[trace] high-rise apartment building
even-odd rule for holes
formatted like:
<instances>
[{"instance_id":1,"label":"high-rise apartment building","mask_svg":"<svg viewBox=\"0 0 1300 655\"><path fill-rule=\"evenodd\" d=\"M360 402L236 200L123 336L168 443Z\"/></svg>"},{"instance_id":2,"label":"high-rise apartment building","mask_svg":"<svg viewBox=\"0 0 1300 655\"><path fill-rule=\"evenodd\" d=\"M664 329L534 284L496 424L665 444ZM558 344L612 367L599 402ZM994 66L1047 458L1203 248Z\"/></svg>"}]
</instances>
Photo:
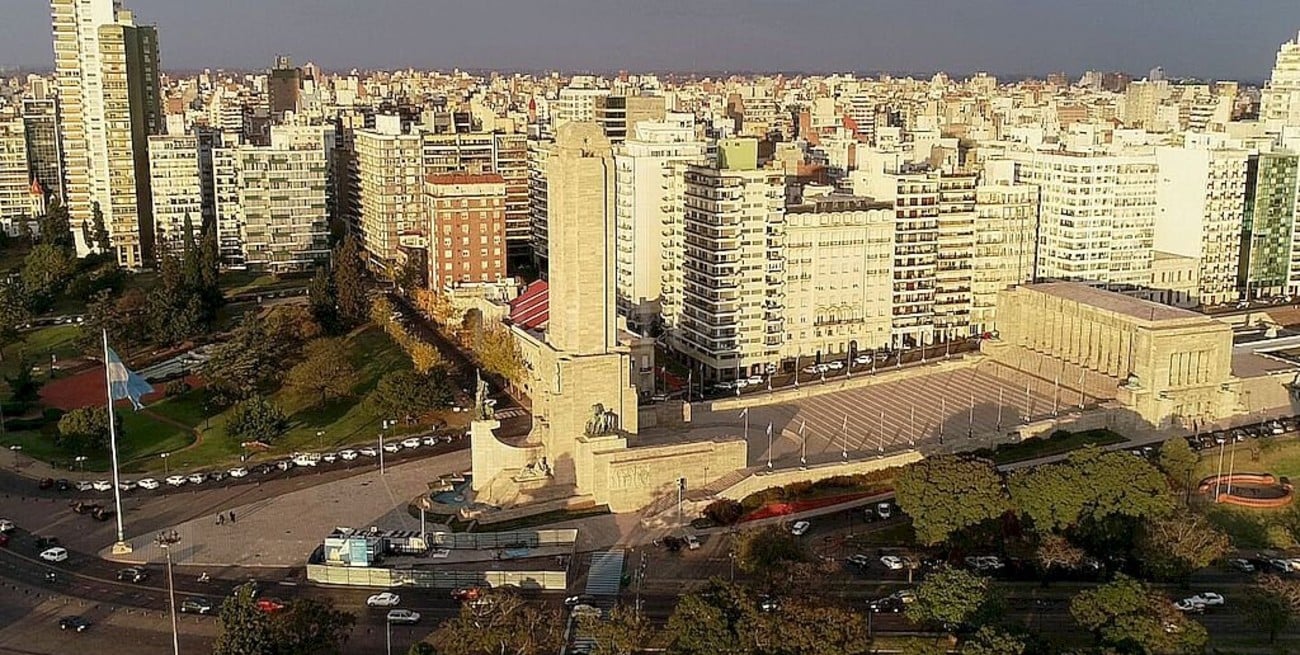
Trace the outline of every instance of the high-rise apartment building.
<instances>
[{"instance_id":1,"label":"high-rise apartment building","mask_svg":"<svg viewBox=\"0 0 1300 655\"><path fill-rule=\"evenodd\" d=\"M894 204L856 196L835 194L806 197L802 203L785 207L784 293L768 300L768 305L782 312L784 336L780 358L813 361L842 360L855 353L881 349L890 344L892 324L892 299L895 223Z\"/></svg>"},{"instance_id":2,"label":"high-rise apartment building","mask_svg":"<svg viewBox=\"0 0 1300 655\"><path fill-rule=\"evenodd\" d=\"M47 199L64 198L64 172L63 153L60 140L59 111L57 100L53 98L25 98L22 105L22 114L26 138L27 156L32 178L39 182Z\"/></svg>"},{"instance_id":3,"label":"high-rise apartment building","mask_svg":"<svg viewBox=\"0 0 1300 655\"><path fill-rule=\"evenodd\" d=\"M283 119L286 113L298 111L299 98L302 81L302 74L301 70L293 66L292 61L288 56L280 55L276 57L274 65L267 75L267 89L269 109L274 120L278 121Z\"/></svg>"},{"instance_id":4,"label":"high-rise apartment building","mask_svg":"<svg viewBox=\"0 0 1300 655\"><path fill-rule=\"evenodd\" d=\"M659 319L666 278L681 279L671 263L679 259L682 246L681 218L684 164L688 162L700 163L706 157L705 144L696 139L693 116L688 114L671 114L669 121L643 121L636 124L626 142L615 148L616 182L615 219L617 299L619 313L627 318L631 328L644 331Z\"/></svg>"},{"instance_id":5,"label":"high-rise apartment building","mask_svg":"<svg viewBox=\"0 0 1300 655\"><path fill-rule=\"evenodd\" d=\"M428 235L428 278L432 287L445 289L463 285L501 281L506 276L506 182L501 175L494 173L466 174L429 174L425 183L426 214L429 218Z\"/></svg>"},{"instance_id":6,"label":"high-rise apartment building","mask_svg":"<svg viewBox=\"0 0 1300 655\"><path fill-rule=\"evenodd\" d=\"M123 9L120 0L51 0L56 72L58 82L66 169L67 203L79 252L84 255L92 248L83 240L81 227L91 222L95 204L100 208L120 264L139 268L150 260L153 237L152 204L149 194L147 136L161 131L157 33L154 27L135 25L131 13Z\"/></svg>"},{"instance_id":7,"label":"high-rise apartment building","mask_svg":"<svg viewBox=\"0 0 1300 655\"><path fill-rule=\"evenodd\" d=\"M543 125L535 124L529 126L529 134L527 139L529 212L530 226L530 244L535 265L538 271L545 273L548 269L548 186L546 174L548 162L554 148L554 141L550 133L543 129Z\"/></svg>"},{"instance_id":8,"label":"high-rise apartment building","mask_svg":"<svg viewBox=\"0 0 1300 655\"><path fill-rule=\"evenodd\" d=\"M1251 299L1281 295L1287 291L1293 269L1300 269L1292 266L1292 245L1295 239L1297 202L1300 197L1300 156L1290 152L1281 151L1272 153L1260 153L1249 157L1247 167L1238 280L1243 297Z\"/></svg>"},{"instance_id":9,"label":"high-rise apartment building","mask_svg":"<svg viewBox=\"0 0 1300 655\"><path fill-rule=\"evenodd\" d=\"M625 141L634 131L635 126L642 121L663 120L666 112L666 100L661 96L623 95L608 95L596 98L595 119L602 127L607 137L615 144Z\"/></svg>"},{"instance_id":10,"label":"high-rise apartment building","mask_svg":"<svg viewBox=\"0 0 1300 655\"><path fill-rule=\"evenodd\" d=\"M970 336L971 332L972 297L977 215L976 211L977 179L974 174L942 174L939 179L939 211L936 235L935 276L933 315L934 332L939 342ZM982 80L992 79L985 75Z\"/></svg>"},{"instance_id":11,"label":"high-rise apartment building","mask_svg":"<svg viewBox=\"0 0 1300 655\"><path fill-rule=\"evenodd\" d=\"M44 199L42 195L33 193L32 179L27 153L26 135L23 118L15 113L6 113L0 109L0 230L13 236L19 233L19 222L37 216L41 211Z\"/></svg>"},{"instance_id":12,"label":"high-rise apartment building","mask_svg":"<svg viewBox=\"0 0 1300 655\"><path fill-rule=\"evenodd\" d=\"M609 89L597 88L581 83L576 82L558 91L558 97L550 104L551 112L551 125L553 129L557 129L563 124L569 122L592 122L597 120L597 100L610 94Z\"/></svg>"},{"instance_id":13,"label":"high-rise apartment building","mask_svg":"<svg viewBox=\"0 0 1300 655\"><path fill-rule=\"evenodd\" d=\"M330 166L335 135L332 127L272 126L270 146L240 146L235 149L236 183L238 194L241 246L245 265L250 268L272 271L299 271L329 260L329 226Z\"/></svg>"},{"instance_id":14,"label":"high-rise apartment building","mask_svg":"<svg viewBox=\"0 0 1300 655\"><path fill-rule=\"evenodd\" d=\"M685 172L681 314L667 322L675 326L669 337L677 350L696 362L703 380L731 380L774 367L780 359L783 334L785 199L784 173L757 167L757 140L733 139L719 143L717 165L688 165Z\"/></svg>"},{"instance_id":15,"label":"high-rise apartment building","mask_svg":"<svg viewBox=\"0 0 1300 655\"><path fill-rule=\"evenodd\" d=\"M371 267L379 271L386 271L396 262L400 237L404 234L425 231L427 222L423 200L425 171L422 162L422 135L403 133L400 117L391 115L377 116L374 130L359 129L353 132L358 178L354 212L358 222L361 242L368 255Z\"/></svg>"},{"instance_id":16,"label":"high-rise apartment building","mask_svg":"<svg viewBox=\"0 0 1300 655\"><path fill-rule=\"evenodd\" d=\"M1097 285L1136 288L1149 285L1154 244L1157 188L1157 166L1154 154L1104 155L1069 152L1014 152L1009 155L1016 163L1016 181L1039 187L1039 247L1035 276L1040 281L1079 281Z\"/></svg>"},{"instance_id":17,"label":"high-rise apartment building","mask_svg":"<svg viewBox=\"0 0 1300 655\"><path fill-rule=\"evenodd\" d=\"M244 212L239 200L240 181L238 163L242 137L240 132L219 131L214 133L211 151L210 181L220 257L225 266L241 270L246 268L244 245Z\"/></svg>"},{"instance_id":18,"label":"high-rise apartment building","mask_svg":"<svg viewBox=\"0 0 1300 655\"><path fill-rule=\"evenodd\" d=\"M530 178L527 135L520 133L495 133L493 138L492 170L503 177L506 185L505 236L508 258L513 263L521 263L531 260L531 216L529 194L529 182Z\"/></svg>"},{"instance_id":19,"label":"high-rise apartment building","mask_svg":"<svg viewBox=\"0 0 1300 655\"><path fill-rule=\"evenodd\" d=\"M976 189L976 216L972 282L970 324L974 334L996 331L996 307L998 291L1032 281L1036 241L1038 201L1037 187L1000 180L992 183L982 183Z\"/></svg>"},{"instance_id":20,"label":"high-rise apartment building","mask_svg":"<svg viewBox=\"0 0 1300 655\"><path fill-rule=\"evenodd\" d=\"M151 135L148 140L150 183L152 190L152 209L158 248L177 253L183 246L187 220L194 239L198 240L204 225L204 215L198 138L194 135L169 135Z\"/></svg>"},{"instance_id":21,"label":"high-rise apartment building","mask_svg":"<svg viewBox=\"0 0 1300 655\"><path fill-rule=\"evenodd\" d=\"M1246 187L1248 155L1246 151L1189 144L1181 147L1161 147L1156 149L1156 160L1158 165L1157 208L1153 246L1156 251L1192 258L1196 261L1198 284L1197 295L1191 299L1194 304L1217 305L1234 301L1238 298L1237 281Z\"/></svg>"},{"instance_id":22,"label":"high-rise apartment building","mask_svg":"<svg viewBox=\"0 0 1300 655\"><path fill-rule=\"evenodd\" d=\"M1277 131L1284 127L1300 127L1300 36L1295 40L1290 40L1280 46L1269 82L1261 92L1260 101L1260 119L1269 129Z\"/></svg>"},{"instance_id":23,"label":"high-rise apartment building","mask_svg":"<svg viewBox=\"0 0 1300 655\"><path fill-rule=\"evenodd\" d=\"M938 255L941 172L925 170L912 172L904 166L891 171L870 171L866 186L872 198L893 204L895 213L892 300L892 347L902 349L934 343L935 301Z\"/></svg>"}]
</instances>

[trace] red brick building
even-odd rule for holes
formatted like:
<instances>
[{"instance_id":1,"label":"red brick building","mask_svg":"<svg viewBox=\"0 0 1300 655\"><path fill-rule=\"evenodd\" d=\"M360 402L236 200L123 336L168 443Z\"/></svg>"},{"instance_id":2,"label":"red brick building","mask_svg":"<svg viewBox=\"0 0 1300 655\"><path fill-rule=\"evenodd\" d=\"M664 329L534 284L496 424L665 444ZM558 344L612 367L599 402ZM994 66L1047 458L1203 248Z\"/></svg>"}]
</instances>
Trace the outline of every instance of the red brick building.
<instances>
[{"instance_id":1,"label":"red brick building","mask_svg":"<svg viewBox=\"0 0 1300 655\"><path fill-rule=\"evenodd\" d=\"M497 173L483 174L452 173L431 175L426 178L425 195L427 214L430 221L428 241L429 285L436 289L485 282L496 282L506 277L505 217L506 213L506 184L504 178Z\"/></svg>"}]
</instances>

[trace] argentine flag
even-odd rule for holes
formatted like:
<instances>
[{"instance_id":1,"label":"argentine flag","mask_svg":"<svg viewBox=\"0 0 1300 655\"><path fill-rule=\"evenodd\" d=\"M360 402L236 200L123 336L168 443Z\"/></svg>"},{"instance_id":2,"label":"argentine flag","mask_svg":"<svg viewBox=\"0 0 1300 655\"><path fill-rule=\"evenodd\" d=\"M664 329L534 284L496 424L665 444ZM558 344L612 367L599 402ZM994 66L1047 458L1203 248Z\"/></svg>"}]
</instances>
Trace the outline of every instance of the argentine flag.
<instances>
[{"instance_id":1,"label":"argentine flag","mask_svg":"<svg viewBox=\"0 0 1300 655\"><path fill-rule=\"evenodd\" d=\"M106 365L110 399L114 401L125 398L130 400L135 410L139 410L143 408L140 398L154 390L148 382L127 368L114 351L106 346L107 360Z\"/></svg>"}]
</instances>

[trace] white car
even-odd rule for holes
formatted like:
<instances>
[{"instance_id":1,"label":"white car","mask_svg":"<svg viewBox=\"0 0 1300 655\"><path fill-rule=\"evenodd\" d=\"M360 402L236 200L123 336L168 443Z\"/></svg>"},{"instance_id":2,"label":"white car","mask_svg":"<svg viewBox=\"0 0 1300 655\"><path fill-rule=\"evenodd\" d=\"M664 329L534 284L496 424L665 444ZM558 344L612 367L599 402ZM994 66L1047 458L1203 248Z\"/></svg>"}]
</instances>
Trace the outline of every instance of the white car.
<instances>
[{"instance_id":1,"label":"white car","mask_svg":"<svg viewBox=\"0 0 1300 655\"><path fill-rule=\"evenodd\" d=\"M66 561L68 558L68 551L61 547L53 547L39 553L39 557L45 561L55 563Z\"/></svg>"},{"instance_id":2,"label":"white car","mask_svg":"<svg viewBox=\"0 0 1300 655\"><path fill-rule=\"evenodd\" d=\"M1206 606L1222 606L1226 603L1223 596L1214 592L1203 592L1194 596L1187 598L1186 600L1202 604Z\"/></svg>"},{"instance_id":3,"label":"white car","mask_svg":"<svg viewBox=\"0 0 1300 655\"><path fill-rule=\"evenodd\" d=\"M891 503L885 502L877 503L876 510L877 515L882 519L888 519L892 516L893 506Z\"/></svg>"},{"instance_id":4,"label":"white car","mask_svg":"<svg viewBox=\"0 0 1300 655\"><path fill-rule=\"evenodd\" d=\"M688 550L698 550L701 546L701 541L695 534L688 534L683 537Z\"/></svg>"},{"instance_id":5,"label":"white car","mask_svg":"<svg viewBox=\"0 0 1300 655\"><path fill-rule=\"evenodd\" d=\"M104 480L98 480L92 483L92 488L96 491L108 491L112 489L112 485L111 482Z\"/></svg>"},{"instance_id":6,"label":"white car","mask_svg":"<svg viewBox=\"0 0 1300 655\"><path fill-rule=\"evenodd\" d=\"M885 555L880 558L880 562L889 570L902 570L905 565L903 559L900 557L892 555Z\"/></svg>"},{"instance_id":7,"label":"white car","mask_svg":"<svg viewBox=\"0 0 1300 655\"><path fill-rule=\"evenodd\" d=\"M165 483L170 486L177 487L182 486L187 483L187 478L182 475L173 475L165 478Z\"/></svg>"},{"instance_id":8,"label":"white car","mask_svg":"<svg viewBox=\"0 0 1300 655\"><path fill-rule=\"evenodd\" d=\"M124 479L119 481L119 488L123 491L130 491L134 490L137 486L136 482L128 479Z\"/></svg>"},{"instance_id":9,"label":"white car","mask_svg":"<svg viewBox=\"0 0 1300 655\"><path fill-rule=\"evenodd\" d=\"M571 614L576 617L584 617L601 618L603 614L601 609L592 605L583 603L572 606Z\"/></svg>"},{"instance_id":10,"label":"white car","mask_svg":"<svg viewBox=\"0 0 1300 655\"><path fill-rule=\"evenodd\" d=\"M390 453L398 453L401 449L401 444L397 443L390 443L392 442L383 444L383 451Z\"/></svg>"},{"instance_id":11,"label":"white car","mask_svg":"<svg viewBox=\"0 0 1300 655\"><path fill-rule=\"evenodd\" d=\"M760 375L754 375L747 378L746 381L749 386L760 386L765 383L765 379Z\"/></svg>"},{"instance_id":12,"label":"white car","mask_svg":"<svg viewBox=\"0 0 1300 655\"><path fill-rule=\"evenodd\" d=\"M364 447L359 450L358 453L363 456L370 457L377 457L378 453L377 449L373 447Z\"/></svg>"},{"instance_id":13,"label":"white car","mask_svg":"<svg viewBox=\"0 0 1300 655\"><path fill-rule=\"evenodd\" d=\"M791 528L791 534L795 536L802 536L807 533L811 526L811 524L807 521L801 520L794 523Z\"/></svg>"},{"instance_id":14,"label":"white car","mask_svg":"<svg viewBox=\"0 0 1300 655\"><path fill-rule=\"evenodd\" d=\"M350 449L346 449L339 452L338 454L339 458L345 461L350 461L354 460L358 457L358 453L355 451Z\"/></svg>"},{"instance_id":15,"label":"white car","mask_svg":"<svg viewBox=\"0 0 1300 655\"><path fill-rule=\"evenodd\" d=\"M248 476L249 472L247 468L243 467L236 467L228 470L228 475L233 478L242 478Z\"/></svg>"},{"instance_id":16,"label":"white car","mask_svg":"<svg viewBox=\"0 0 1300 655\"><path fill-rule=\"evenodd\" d=\"M821 372L820 365L809 365L811 366L804 367L801 372L807 374L815 374Z\"/></svg>"},{"instance_id":17,"label":"white car","mask_svg":"<svg viewBox=\"0 0 1300 655\"><path fill-rule=\"evenodd\" d=\"M872 360L871 355L859 355L854 358L854 365L864 365L869 364Z\"/></svg>"},{"instance_id":18,"label":"white car","mask_svg":"<svg viewBox=\"0 0 1300 655\"><path fill-rule=\"evenodd\" d=\"M16 527L14 521L7 519L0 519L0 533L7 533L13 531Z\"/></svg>"},{"instance_id":19,"label":"white car","mask_svg":"<svg viewBox=\"0 0 1300 655\"><path fill-rule=\"evenodd\" d=\"M410 624L414 624L418 623L421 617L420 613L405 609L392 609L387 614L387 620L389 623Z\"/></svg>"},{"instance_id":20,"label":"white car","mask_svg":"<svg viewBox=\"0 0 1300 655\"><path fill-rule=\"evenodd\" d=\"M152 478L146 478L139 481L138 484L141 489L152 490L158 489L161 485L158 481Z\"/></svg>"},{"instance_id":21,"label":"white car","mask_svg":"<svg viewBox=\"0 0 1300 655\"><path fill-rule=\"evenodd\" d=\"M835 371L840 370L844 368L844 362L837 360L826 363L825 365L829 371Z\"/></svg>"},{"instance_id":22,"label":"white car","mask_svg":"<svg viewBox=\"0 0 1300 655\"><path fill-rule=\"evenodd\" d=\"M1206 606L1204 603L1199 603L1194 601L1193 598L1185 598L1174 603L1174 606L1178 611L1186 613L1199 613L1203 612Z\"/></svg>"},{"instance_id":23,"label":"white car","mask_svg":"<svg viewBox=\"0 0 1300 655\"><path fill-rule=\"evenodd\" d=\"M390 592L382 592L368 597L366 601L367 606L372 607L393 607L399 604L400 600L400 595Z\"/></svg>"},{"instance_id":24,"label":"white car","mask_svg":"<svg viewBox=\"0 0 1300 655\"><path fill-rule=\"evenodd\" d=\"M433 559L448 559L451 553L450 549L444 548L435 548L429 551L429 557Z\"/></svg>"},{"instance_id":25,"label":"white car","mask_svg":"<svg viewBox=\"0 0 1300 655\"><path fill-rule=\"evenodd\" d=\"M334 453L326 453L321 456L321 461L322 461L328 464L332 464L338 460L338 455Z\"/></svg>"},{"instance_id":26,"label":"white car","mask_svg":"<svg viewBox=\"0 0 1300 655\"><path fill-rule=\"evenodd\" d=\"M207 478L204 474L200 473L195 473L188 476L187 480L192 484L202 484Z\"/></svg>"},{"instance_id":27,"label":"white car","mask_svg":"<svg viewBox=\"0 0 1300 655\"><path fill-rule=\"evenodd\" d=\"M413 448L418 448L421 444L421 440L417 437L412 437L405 439L401 442L401 446L408 449Z\"/></svg>"},{"instance_id":28,"label":"white car","mask_svg":"<svg viewBox=\"0 0 1300 655\"><path fill-rule=\"evenodd\" d=\"M83 480L79 480L74 483L74 488L78 491L88 491L93 489L93 483L89 481Z\"/></svg>"},{"instance_id":29,"label":"white car","mask_svg":"<svg viewBox=\"0 0 1300 655\"><path fill-rule=\"evenodd\" d=\"M421 441L424 446L436 446L439 442L439 438L435 435L422 437Z\"/></svg>"}]
</instances>

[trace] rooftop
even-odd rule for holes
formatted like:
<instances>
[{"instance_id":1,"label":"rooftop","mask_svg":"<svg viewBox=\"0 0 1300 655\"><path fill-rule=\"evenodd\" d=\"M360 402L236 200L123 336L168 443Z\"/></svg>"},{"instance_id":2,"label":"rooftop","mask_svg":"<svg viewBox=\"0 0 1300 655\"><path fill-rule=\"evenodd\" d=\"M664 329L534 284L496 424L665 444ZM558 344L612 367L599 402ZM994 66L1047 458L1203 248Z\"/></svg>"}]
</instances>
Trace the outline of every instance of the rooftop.
<instances>
[{"instance_id":1,"label":"rooftop","mask_svg":"<svg viewBox=\"0 0 1300 655\"><path fill-rule=\"evenodd\" d=\"M797 214L854 211L863 211L875 209L893 209L893 203L875 200L874 198L844 194L828 194L821 196L810 196L805 198L802 204L787 207L787 213Z\"/></svg>"},{"instance_id":2,"label":"rooftop","mask_svg":"<svg viewBox=\"0 0 1300 655\"><path fill-rule=\"evenodd\" d=\"M502 176L496 173L473 174L465 173L448 173L446 174L434 174L427 176L426 181L431 184L446 185L491 184L504 184L505 180Z\"/></svg>"},{"instance_id":3,"label":"rooftop","mask_svg":"<svg viewBox=\"0 0 1300 655\"><path fill-rule=\"evenodd\" d=\"M1024 285L1023 288L1117 313L1130 317L1150 322L1195 319L1210 321L1214 319L1192 311L1136 298L1119 293L1077 282L1055 282Z\"/></svg>"}]
</instances>

